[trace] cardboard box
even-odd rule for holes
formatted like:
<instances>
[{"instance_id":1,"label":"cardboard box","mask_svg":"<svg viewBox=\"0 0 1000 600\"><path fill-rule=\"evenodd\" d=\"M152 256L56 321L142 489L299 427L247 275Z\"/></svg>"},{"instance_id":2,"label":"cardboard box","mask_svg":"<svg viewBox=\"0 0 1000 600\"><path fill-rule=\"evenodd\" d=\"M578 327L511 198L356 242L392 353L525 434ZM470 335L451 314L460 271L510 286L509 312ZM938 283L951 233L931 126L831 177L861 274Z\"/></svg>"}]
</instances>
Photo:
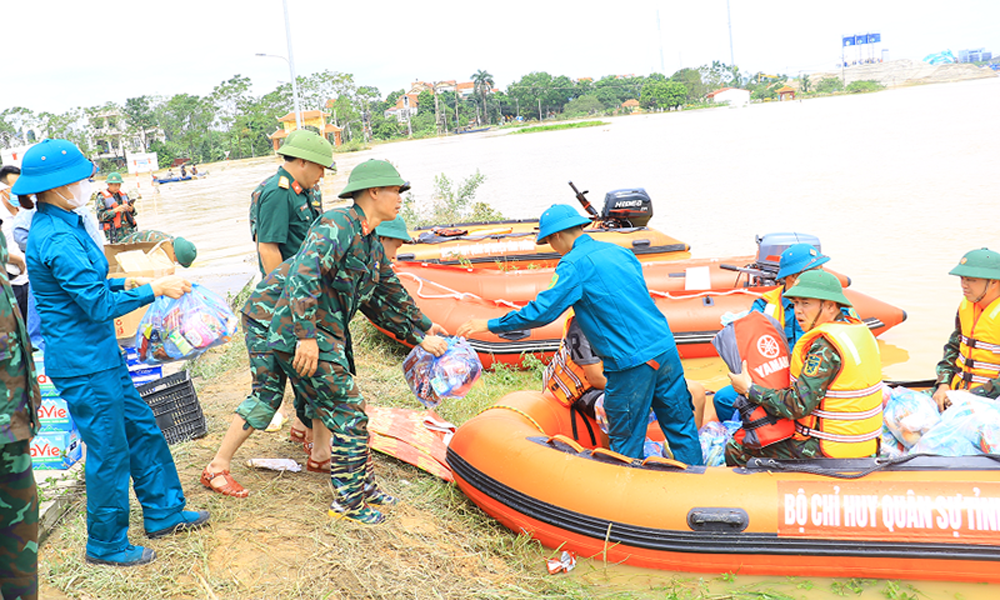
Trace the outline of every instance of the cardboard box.
<instances>
[{"instance_id":1,"label":"cardboard box","mask_svg":"<svg viewBox=\"0 0 1000 600\"><path fill-rule=\"evenodd\" d=\"M40 424L40 428L41 432L54 431L66 432L75 429L75 425L69 412L67 404L64 399L57 397L43 397L41 403L37 412Z\"/></svg>"},{"instance_id":2,"label":"cardboard box","mask_svg":"<svg viewBox=\"0 0 1000 600\"><path fill-rule=\"evenodd\" d=\"M57 397L59 396L58 392L50 379L46 376L44 368L44 357L42 351L36 351L33 356L36 372L36 376L39 386L42 398Z\"/></svg>"},{"instance_id":3,"label":"cardboard box","mask_svg":"<svg viewBox=\"0 0 1000 600\"><path fill-rule=\"evenodd\" d=\"M30 452L34 469L41 470L66 470L81 459L83 444L77 429L73 427L71 431L57 431L41 432L32 439L30 446Z\"/></svg>"},{"instance_id":4,"label":"cardboard box","mask_svg":"<svg viewBox=\"0 0 1000 600\"><path fill-rule=\"evenodd\" d=\"M174 257L172 243L168 242L146 242L127 244L109 244L104 247L104 252L109 264L109 278L141 277L156 278L174 274L174 266L134 271L125 271L119 264L117 258L118 254L139 250L147 253L159 247L172 259ZM115 336L119 339L134 338L138 326L148 307L148 305L118 318L114 319Z\"/></svg>"}]
</instances>

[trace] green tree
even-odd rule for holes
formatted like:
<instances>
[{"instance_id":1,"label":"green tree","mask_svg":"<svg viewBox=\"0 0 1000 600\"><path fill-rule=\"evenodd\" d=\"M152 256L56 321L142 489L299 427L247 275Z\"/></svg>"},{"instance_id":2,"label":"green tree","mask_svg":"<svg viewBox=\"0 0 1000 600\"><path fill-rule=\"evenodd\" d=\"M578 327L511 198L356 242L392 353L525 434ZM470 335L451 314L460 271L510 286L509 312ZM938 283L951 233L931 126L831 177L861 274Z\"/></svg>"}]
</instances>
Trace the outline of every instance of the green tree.
<instances>
[{"instance_id":1,"label":"green tree","mask_svg":"<svg viewBox=\"0 0 1000 600\"><path fill-rule=\"evenodd\" d=\"M819 81L816 85L816 93L826 94L843 91L844 87L843 83L840 78L832 77L827 77Z\"/></svg>"},{"instance_id":2,"label":"green tree","mask_svg":"<svg viewBox=\"0 0 1000 600\"><path fill-rule=\"evenodd\" d=\"M156 120L150 97L145 95L140 97L128 98L122 110L127 124L129 133L139 139L142 151L147 153L149 146L148 134L156 128Z\"/></svg>"},{"instance_id":3,"label":"green tree","mask_svg":"<svg viewBox=\"0 0 1000 600\"><path fill-rule=\"evenodd\" d=\"M667 80L662 74L654 73L648 77L641 93L641 105L645 108L669 109L678 107L684 103L687 97L687 88L679 82Z\"/></svg>"},{"instance_id":4,"label":"green tree","mask_svg":"<svg viewBox=\"0 0 1000 600\"><path fill-rule=\"evenodd\" d=\"M215 111L210 99L188 94L177 94L157 108L157 117L167 141L175 144L184 157L191 158L200 162L204 162L216 156L220 158L225 155L221 150L206 152L205 140L216 138L209 136L210 127L215 120Z\"/></svg>"},{"instance_id":5,"label":"green tree","mask_svg":"<svg viewBox=\"0 0 1000 600\"><path fill-rule=\"evenodd\" d=\"M37 118L42 138L56 138L69 140L78 146L86 154L90 152L89 144L83 124L82 112L78 107L58 115L46 112L39 113Z\"/></svg>"},{"instance_id":6,"label":"green tree","mask_svg":"<svg viewBox=\"0 0 1000 600\"><path fill-rule=\"evenodd\" d=\"M811 81L808 75L802 74L798 79L799 89L802 94L806 94L811 93L812 89Z\"/></svg>"},{"instance_id":7,"label":"green tree","mask_svg":"<svg viewBox=\"0 0 1000 600\"><path fill-rule=\"evenodd\" d=\"M860 93L878 91L885 89L885 86L874 80L858 80L850 83L846 88L847 93Z\"/></svg>"},{"instance_id":8,"label":"green tree","mask_svg":"<svg viewBox=\"0 0 1000 600\"><path fill-rule=\"evenodd\" d=\"M603 112L606 108L602 102L593 94L588 94L575 98L567 103L564 109L564 116L571 117L578 116L593 115Z\"/></svg>"},{"instance_id":9,"label":"green tree","mask_svg":"<svg viewBox=\"0 0 1000 600\"><path fill-rule=\"evenodd\" d=\"M434 106L434 94L428 90L423 90L418 95L417 99L418 111L418 115L422 115L429 114L433 115L435 111Z\"/></svg>"},{"instance_id":10,"label":"green tree","mask_svg":"<svg viewBox=\"0 0 1000 600\"><path fill-rule=\"evenodd\" d=\"M474 91L479 95L481 102L483 119L489 122L487 114L486 98L492 91L494 84L493 76L485 70L478 70L472 76L474 87ZM482 120L477 116L477 121L481 126Z\"/></svg>"},{"instance_id":11,"label":"green tree","mask_svg":"<svg viewBox=\"0 0 1000 600\"><path fill-rule=\"evenodd\" d=\"M697 103L704 99L705 95L712 90L709 90L707 85L703 82L700 70L688 68L683 68L671 75L670 80L684 85L687 91L686 100L687 103Z\"/></svg>"},{"instance_id":12,"label":"green tree","mask_svg":"<svg viewBox=\"0 0 1000 600\"><path fill-rule=\"evenodd\" d=\"M244 132L244 128L236 126L239 117L245 114L248 107L254 102L249 93L252 82L249 78L236 75L229 80L222 82L214 88L212 93L208 98L214 108L215 127L223 133L224 143L232 158L241 158L245 156L242 150L241 136Z\"/></svg>"},{"instance_id":13,"label":"green tree","mask_svg":"<svg viewBox=\"0 0 1000 600\"><path fill-rule=\"evenodd\" d=\"M17 146L25 143L29 143L29 137L28 133L30 128L36 119L34 113L30 109L18 106L6 109L0 114L0 119L8 125L9 139L5 147Z\"/></svg>"}]
</instances>

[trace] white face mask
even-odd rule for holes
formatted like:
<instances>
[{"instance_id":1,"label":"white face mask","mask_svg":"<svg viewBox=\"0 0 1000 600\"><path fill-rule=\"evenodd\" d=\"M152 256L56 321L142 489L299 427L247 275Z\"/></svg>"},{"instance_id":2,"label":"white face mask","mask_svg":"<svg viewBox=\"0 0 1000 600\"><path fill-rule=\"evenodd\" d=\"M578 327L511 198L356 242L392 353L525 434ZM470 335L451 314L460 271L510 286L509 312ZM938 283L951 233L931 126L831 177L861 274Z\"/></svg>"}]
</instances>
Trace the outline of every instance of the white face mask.
<instances>
[{"instance_id":1,"label":"white face mask","mask_svg":"<svg viewBox=\"0 0 1000 600\"><path fill-rule=\"evenodd\" d=\"M73 210L86 204L91 195L92 186L89 180L83 180L64 187L71 192L71 197L68 198L59 191L56 192Z\"/></svg>"}]
</instances>

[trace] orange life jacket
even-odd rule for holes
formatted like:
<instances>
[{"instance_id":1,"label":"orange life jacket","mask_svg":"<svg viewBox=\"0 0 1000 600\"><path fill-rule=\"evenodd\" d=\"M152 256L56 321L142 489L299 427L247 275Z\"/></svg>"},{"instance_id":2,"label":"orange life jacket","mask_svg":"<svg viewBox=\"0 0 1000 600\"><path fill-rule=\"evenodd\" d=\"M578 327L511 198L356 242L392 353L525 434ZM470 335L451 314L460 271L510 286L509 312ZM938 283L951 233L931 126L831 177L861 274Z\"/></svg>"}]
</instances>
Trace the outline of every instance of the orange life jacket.
<instances>
[{"instance_id":1,"label":"orange life jacket","mask_svg":"<svg viewBox=\"0 0 1000 600\"><path fill-rule=\"evenodd\" d=\"M983 310L979 311L974 303L963 298L959 308L959 317L961 332L959 355L956 360L956 365L961 370L952 377L951 389L969 389L977 387L1000 376L1000 299L995 300Z\"/></svg>"},{"instance_id":2,"label":"orange life jacket","mask_svg":"<svg viewBox=\"0 0 1000 600\"><path fill-rule=\"evenodd\" d=\"M882 425L882 381L880 356L877 343L867 326L859 320L848 317L848 322L828 322L815 327L800 338L793 352L790 370L792 383L801 375L806 355L814 341L821 336L833 345L841 358L841 369L829 386L819 406L809 415L796 421L796 439L817 438L820 442L820 447L825 456L835 458L855 458L873 456L877 451Z\"/></svg>"},{"instance_id":3,"label":"orange life jacket","mask_svg":"<svg viewBox=\"0 0 1000 600\"><path fill-rule=\"evenodd\" d=\"M550 391L560 403L566 406L570 406L588 390L592 387L588 382L583 367L574 362L571 358L569 349L566 343L566 337L574 317L572 315L567 318L564 326L562 343L543 374L543 387Z\"/></svg>"},{"instance_id":4,"label":"orange life jacket","mask_svg":"<svg viewBox=\"0 0 1000 600\"><path fill-rule=\"evenodd\" d=\"M104 204L106 209L116 209L119 205L114 199L114 194L106 189L101 191L101 193L104 198ZM104 221L103 226L104 230L108 231L112 229L112 223L114 229L121 229L122 212L116 212L112 221ZM119 194L123 200L127 201L127 195L123 192L119 192Z\"/></svg>"}]
</instances>

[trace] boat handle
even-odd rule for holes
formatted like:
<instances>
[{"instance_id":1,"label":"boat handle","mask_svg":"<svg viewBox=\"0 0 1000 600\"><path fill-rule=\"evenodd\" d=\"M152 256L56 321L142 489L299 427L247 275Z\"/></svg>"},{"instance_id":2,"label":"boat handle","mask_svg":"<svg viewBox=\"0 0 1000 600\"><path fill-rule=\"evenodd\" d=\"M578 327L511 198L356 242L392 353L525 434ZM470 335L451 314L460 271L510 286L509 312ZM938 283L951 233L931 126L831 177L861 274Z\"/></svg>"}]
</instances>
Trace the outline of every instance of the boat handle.
<instances>
[{"instance_id":1,"label":"boat handle","mask_svg":"<svg viewBox=\"0 0 1000 600\"><path fill-rule=\"evenodd\" d=\"M687 521L690 528L695 531L743 531L748 527L749 517L746 511L740 508L692 508L687 515Z\"/></svg>"},{"instance_id":2,"label":"boat handle","mask_svg":"<svg viewBox=\"0 0 1000 600\"><path fill-rule=\"evenodd\" d=\"M651 456L644 459L642 462L642 467L653 466L664 466L674 468L681 470L687 470L688 465L680 461L657 456Z\"/></svg>"},{"instance_id":3,"label":"boat handle","mask_svg":"<svg viewBox=\"0 0 1000 600\"><path fill-rule=\"evenodd\" d=\"M399 261L415 261L415 253L405 253L403 254L398 254L396 259Z\"/></svg>"},{"instance_id":4,"label":"boat handle","mask_svg":"<svg viewBox=\"0 0 1000 600\"><path fill-rule=\"evenodd\" d=\"M515 330L513 331L505 332L497 334L499 338L500 337L506 340L511 341L518 341L526 338L530 336L530 330Z\"/></svg>"},{"instance_id":5,"label":"boat handle","mask_svg":"<svg viewBox=\"0 0 1000 600\"><path fill-rule=\"evenodd\" d=\"M651 243L649 239L637 239L632 241L632 247L649 247Z\"/></svg>"},{"instance_id":6,"label":"boat handle","mask_svg":"<svg viewBox=\"0 0 1000 600\"><path fill-rule=\"evenodd\" d=\"M584 447L574 440L562 434L557 434L549 437L546 441L547 444L556 448L557 443L566 445L573 449L577 454L584 452Z\"/></svg>"},{"instance_id":7,"label":"boat handle","mask_svg":"<svg viewBox=\"0 0 1000 600\"><path fill-rule=\"evenodd\" d=\"M708 295L702 297L702 301L704 306L714 306L714 299L710 296L706 296Z\"/></svg>"},{"instance_id":8,"label":"boat handle","mask_svg":"<svg viewBox=\"0 0 1000 600\"><path fill-rule=\"evenodd\" d=\"M591 454L593 458L602 458L611 459L622 463L631 465L633 462L632 458L602 447L592 449Z\"/></svg>"}]
</instances>

